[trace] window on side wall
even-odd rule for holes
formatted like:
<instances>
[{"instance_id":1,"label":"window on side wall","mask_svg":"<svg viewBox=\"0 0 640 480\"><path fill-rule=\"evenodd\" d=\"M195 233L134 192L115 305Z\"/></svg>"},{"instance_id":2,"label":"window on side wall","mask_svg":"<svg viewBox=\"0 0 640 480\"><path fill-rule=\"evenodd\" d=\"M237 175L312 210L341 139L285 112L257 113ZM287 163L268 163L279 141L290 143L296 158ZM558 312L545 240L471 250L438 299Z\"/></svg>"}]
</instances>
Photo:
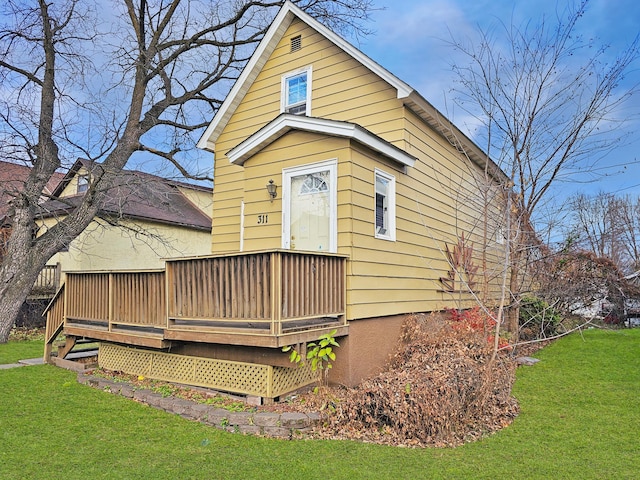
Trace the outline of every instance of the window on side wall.
<instances>
[{"instance_id":1,"label":"window on side wall","mask_svg":"<svg viewBox=\"0 0 640 480\"><path fill-rule=\"evenodd\" d=\"M282 89L281 112L286 113L309 116L311 112L311 66L304 69L289 73L282 77Z\"/></svg>"},{"instance_id":2,"label":"window on side wall","mask_svg":"<svg viewBox=\"0 0 640 480\"><path fill-rule=\"evenodd\" d=\"M376 169L375 172L375 237L378 238L392 241L396 241L395 222L395 177L380 170Z\"/></svg>"}]
</instances>

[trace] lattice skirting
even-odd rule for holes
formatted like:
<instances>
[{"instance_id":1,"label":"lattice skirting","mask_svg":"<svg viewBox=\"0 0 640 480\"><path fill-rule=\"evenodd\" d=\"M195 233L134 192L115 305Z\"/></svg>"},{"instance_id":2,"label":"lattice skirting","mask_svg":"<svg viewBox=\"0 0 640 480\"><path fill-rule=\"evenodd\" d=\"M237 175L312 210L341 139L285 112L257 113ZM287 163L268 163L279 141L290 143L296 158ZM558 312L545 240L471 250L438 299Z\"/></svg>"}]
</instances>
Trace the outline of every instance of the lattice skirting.
<instances>
[{"instance_id":1,"label":"lattice skirting","mask_svg":"<svg viewBox=\"0 0 640 480\"><path fill-rule=\"evenodd\" d=\"M108 343L100 343L98 361L100 367L129 374L140 375L153 379L211 388L239 394L253 395L268 398L275 398L315 382L318 377L317 372L312 372L309 365L298 368L290 368L189 356L165 353L126 347Z\"/></svg>"}]
</instances>

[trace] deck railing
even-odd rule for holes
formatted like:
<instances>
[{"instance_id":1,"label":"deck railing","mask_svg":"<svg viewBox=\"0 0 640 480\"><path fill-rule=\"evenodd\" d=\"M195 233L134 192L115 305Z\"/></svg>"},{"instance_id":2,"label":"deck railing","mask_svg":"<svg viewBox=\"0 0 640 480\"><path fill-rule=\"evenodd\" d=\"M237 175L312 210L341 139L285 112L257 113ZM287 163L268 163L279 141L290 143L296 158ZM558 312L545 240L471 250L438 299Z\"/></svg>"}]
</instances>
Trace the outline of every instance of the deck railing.
<instances>
[{"instance_id":1,"label":"deck railing","mask_svg":"<svg viewBox=\"0 0 640 480\"><path fill-rule=\"evenodd\" d=\"M166 327L165 279L163 271L128 271L124 272L67 272L66 277L66 318L68 322L101 326L111 330L115 327L124 327L128 325L138 327Z\"/></svg>"},{"instance_id":2,"label":"deck railing","mask_svg":"<svg viewBox=\"0 0 640 480\"><path fill-rule=\"evenodd\" d=\"M41 296L50 297L54 295L60 286L61 270L60 264L59 263L55 265L46 265L40 272L34 284L31 292L31 296Z\"/></svg>"},{"instance_id":3,"label":"deck railing","mask_svg":"<svg viewBox=\"0 0 640 480\"><path fill-rule=\"evenodd\" d=\"M277 336L287 330L310 327L314 320L343 317L345 313L345 256L276 250L246 254L234 254L167 261L169 328L198 327L222 329L249 329Z\"/></svg>"},{"instance_id":4,"label":"deck railing","mask_svg":"<svg viewBox=\"0 0 640 480\"><path fill-rule=\"evenodd\" d=\"M66 272L65 293L57 295L65 301L50 307L48 313L52 327L65 320L65 327L73 327L74 334L91 336L89 330L106 332L103 336L113 333L142 335L176 339L185 337L198 341L192 334L246 334L273 337L289 333L309 332L331 326L346 326L345 307L346 257L338 255L283 251L273 251L200 257L167 261L163 271Z\"/></svg>"},{"instance_id":5,"label":"deck railing","mask_svg":"<svg viewBox=\"0 0 640 480\"><path fill-rule=\"evenodd\" d=\"M344 313L345 307L345 269L346 257L337 257L321 256L310 254L299 254L287 252L279 252L281 275L281 319L292 319L328 315L340 315Z\"/></svg>"},{"instance_id":6,"label":"deck railing","mask_svg":"<svg viewBox=\"0 0 640 480\"><path fill-rule=\"evenodd\" d=\"M45 311L47 318L45 333L45 344L51 343L55 338L59 332L64 322L64 310L65 286L62 285L48 306Z\"/></svg>"},{"instance_id":7,"label":"deck railing","mask_svg":"<svg viewBox=\"0 0 640 480\"><path fill-rule=\"evenodd\" d=\"M167 269L169 296L169 318L175 320L236 320L241 319L259 321L270 321L272 308L270 295L272 274L271 269L272 259L270 253L261 254L198 258L167 262Z\"/></svg>"}]
</instances>

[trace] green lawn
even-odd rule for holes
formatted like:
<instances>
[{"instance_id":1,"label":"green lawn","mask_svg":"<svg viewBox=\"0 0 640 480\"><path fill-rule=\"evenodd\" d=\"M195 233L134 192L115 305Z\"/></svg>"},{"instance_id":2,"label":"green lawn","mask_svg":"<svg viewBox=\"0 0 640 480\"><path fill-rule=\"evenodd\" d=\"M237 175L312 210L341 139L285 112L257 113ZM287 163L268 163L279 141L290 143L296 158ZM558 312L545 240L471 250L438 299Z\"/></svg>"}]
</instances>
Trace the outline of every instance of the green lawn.
<instances>
[{"instance_id":1,"label":"green lawn","mask_svg":"<svg viewBox=\"0 0 640 480\"><path fill-rule=\"evenodd\" d=\"M43 357L44 351L44 340L25 340L23 341L13 341L3 345L0 345L0 364L16 363L20 360L24 359L37 358Z\"/></svg>"},{"instance_id":2,"label":"green lawn","mask_svg":"<svg viewBox=\"0 0 640 480\"><path fill-rule=\"evenodd\" d=\"M453 449L406 449L344 441L285 441L230 434L75 383L75 374L46 365L0 371L0 478L15 479L65 478L70 479L254 479L395 479L452 478L531 479L636 479L640 473L640 329L614 332L592 331L562 339L539 353L540 364L520 368L514 392L521 404L521 414L511 426L485 440ZM1 351L11 346L2 344Z\"/></svg>"}]
</instances>

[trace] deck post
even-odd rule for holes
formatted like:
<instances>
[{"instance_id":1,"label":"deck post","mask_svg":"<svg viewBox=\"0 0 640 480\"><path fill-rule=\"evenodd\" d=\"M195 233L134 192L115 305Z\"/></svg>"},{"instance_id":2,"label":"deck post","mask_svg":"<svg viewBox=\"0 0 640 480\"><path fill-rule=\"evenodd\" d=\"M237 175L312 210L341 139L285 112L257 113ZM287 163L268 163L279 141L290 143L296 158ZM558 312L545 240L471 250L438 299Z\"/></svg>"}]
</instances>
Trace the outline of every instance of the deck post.
<instances>
[{"instance_id":1,"label":"deck post","mask_svg":"<svg viewBox=\"0 0 640 480\"><path fill-rule=\"evenodd\" d=\"M56 265L54 282L55 286L55 290L57 291L60 286L61 282L62 274L62 267L60 262L57 262Z\"/></svg>"},{"instance_id":2,"label":"deck post","mask_svg":"<svg viewBox=\"0 0 640 480\"><path fill-rule=\"evenodd\" d=\"M282 256L282 252L272 252L271 255L271 323L271 335L282 335Z\"/></svg>"},{"instance_id":3,"label":"deck post","mask_svg":"<svg viewBox=\"0 0 640 480\"><path fill-rule=\"evenodd\" d=\"M273 366L269 365L268 364L267 373L267 391L266 398L271 399L273 399L273 382L274 378L273 371L274 370Z\"/></svg>"},{"instance_id":4,"label":"deck post","mask_svg":"<svg viewBox=\"0 0 640 480\"><path fill-rule=\"evenodd\" d=\"M165 262L165 275L164 279L165 297L165 317L166 321L165 328L169 330L171 323L169 319L170 311L170 304L173 298L170 293L170 286L173 283L169 280L171 276L172 278L173 268L170 262Z\"/></svg>"},{"instance_id":5,"label":"deck post","mask_svg":"<svg viewBox=\"0 0 640 480\"><path fill-rule=\"evenodd\" d=\"M52 349L53 344L48 342L45 342L44 348L43 361L46 365L47 364L51 363L51 359Z\"/></svg>"}]
</instances>

